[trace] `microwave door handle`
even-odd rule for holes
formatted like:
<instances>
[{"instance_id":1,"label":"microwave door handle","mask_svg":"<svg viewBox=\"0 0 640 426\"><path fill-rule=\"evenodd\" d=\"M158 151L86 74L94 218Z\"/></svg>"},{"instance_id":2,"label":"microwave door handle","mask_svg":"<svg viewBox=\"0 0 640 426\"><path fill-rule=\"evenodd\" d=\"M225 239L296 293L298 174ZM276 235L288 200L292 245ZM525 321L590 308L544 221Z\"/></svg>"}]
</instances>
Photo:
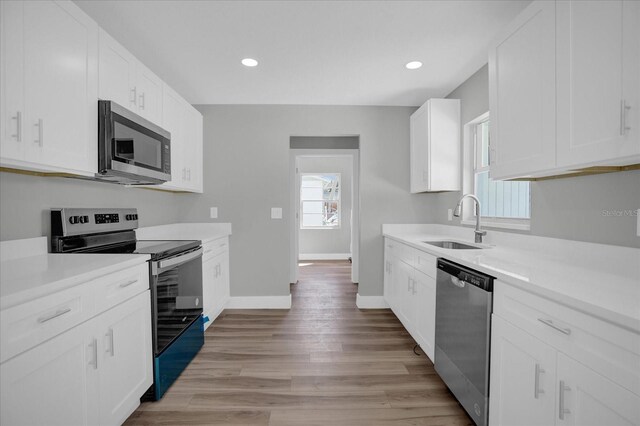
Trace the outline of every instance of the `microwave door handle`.
<instances>
[{"instance_id":1,"label":"microwave door handle","mask_svg":"<svg viewBox=\"0 0 640 426\"><path fill-rule=\"evenodd\" d=\"M183 264L188 262L198 257L201 257L204 249L200 248L192 252L169 259L165 260L155 261L151 263L152 274L157 275L167 270L172 269Z\"/></svg>"}]
</instances>

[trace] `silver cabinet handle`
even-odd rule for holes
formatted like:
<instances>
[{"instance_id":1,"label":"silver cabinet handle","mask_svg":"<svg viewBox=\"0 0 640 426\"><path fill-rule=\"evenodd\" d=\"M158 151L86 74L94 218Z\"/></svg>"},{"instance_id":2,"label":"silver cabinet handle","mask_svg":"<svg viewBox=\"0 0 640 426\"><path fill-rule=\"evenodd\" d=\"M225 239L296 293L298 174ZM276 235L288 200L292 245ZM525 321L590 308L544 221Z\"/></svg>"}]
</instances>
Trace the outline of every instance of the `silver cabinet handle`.
<instances>
[{"instance_id":1,"label":"silver cabinet handle","mask_svg":"<svg viewBox=\"0 0 640 426\"><path fill-rule=\"evenodd\" d=\"M133 103L133 104L137 106L137 87L133 87L131 90L133 97L131 101L129 101Z\"/></svg>"},{"instance_id":2,"label":"silver cabinet handle","mask_svg":"<svg viewBox=\"0 0 640 426\"><path fill-rule=\"evenodd\" d=\"M627 131L631 129L631 128L626 125L626 121L627 111L632 107L627 105L626 104L626 100L622 99L624 100L621 100L620 123L620 134L621 136L625 136Z\"/></svg>"},{"instance_id":3,"label":"silver cabinet handle","mask_svg":"<svg viewBox=\"0 0 640 426\"><path fill-rule=\"evenodd\" d=\"M145 94L146 93L142 92L139 97L140 97L140 103L139 105L140 109L144 110L145 108Z\"/></svg>"},{"instance_id":4,"label":"silver cabinet handle","mask_svg":"<svg viewBox=\"0 0 640 426\"><path fill-rule=\"evenodd\" d=\"M106 338L107 336L109 339L109 349L108 351L111 357L115 356L114 355L114 333L112 328L110 328L106 334Z\"/></svg>"},{"instance_id":5,"label":"silver cabinet handle","mask_svg":"<svg viewBox=\"0 0 640 426\"><path fill-rule=\"evenodd\" d=\"M92 348L92 357L90 361L89 360L89 365L92 365L97 371L98 366L97 339L94 338L90 344L89 346Z\"/></svg>"},{"instance_id":6,"label":"silver cabinet handle","mask_svg":"<svg viewBox=\"0 0 640 426\"><path fill-rule=\"evenodd\" d=\"M571 412L570 410L565 408L565 391L571 391L570 387L565 385L565 383L562 379L559 383L559 417L560 421L565 419L565 414L570 414Z\"/></svg>"},{"instance_id":7,"label":"silver cabinet handle","mask_svg":"<svg viewBox=\"0 0 640 426\"><path fill-rule=\"evenodd\" d=\"M413 279L412 280L413 283L412 288L412 294L415 295L417 294L417 290L416 287L417 281Z\"/></svg>"},{"instance_id":8,"label":"silver cabinet handle","mask_svg":"<svg viewBox=\"0 0 640 426\"><path fill-rule=\"evenodd\" d=\"M183 181L186 180L186 168L183 168L182 171L182 179Z\"/></svg>"},{"instance_id":9,"label":"silver cabinet handle","mask_svg":"<svg viewBox=\"0 0 640 426\"><path fill-rule=\"evenodd\" d=\"M42 119L38 119L38 122L33 126L38 127L38 139L34 140L34 143L38 143L41 148L43 145L43 121Z\"/></svg>"},{"instance_id":10,"label":"silver cabinet handle","mask_svg":"<svg viewBox=\"0 0 640 426\"><path fill-rule=\"evenodd\" d=\"M407 291L411 291L411 278L408 278L408 287Z\"/></svg>"},{"instance_id":11,"label":"silver cabinet handle","mask_svg":"<svg viewBox=\"0 0 640 426\"><path fill-rule=\"evenodd\" d=\"M71 311L71 307L66 307L68 308L61 309L51 314L42 316L37 319L38 324L39 323L44 323L53 319L61 316Z\"/></svg>"},{"instance_id":12,"label":"silver cabinet handle","mask_svg":"<svg viewBox=\"0 0 640 426\"><path fill-rule=\"evenodd\" d=\"M12 135L12 137L15 137L17 142L22 142L22 113L19 111L17 111L16 116L15 116L11 118L16 120L16 134Z\"/></svg>"},{"instance_id":13,"label":"silver cabinet handle","mask_svg":"<svg viewBox=\"0 0 640 426\"><path fill-rule=\"evenodd\" d=\"M539 364L537 362L535 365L535 370L534 391L534 397L535 399L539 399L539 394L544 394L544 390L540 389L540 374L544 374L545 370L541 368Z\"/></svg>"},{"instance_id":14,"label":"silver cabinet handle","mask_svg":"<svg viewBox=\"0 0 640 426\"><path fill-rule=\"evenodd\" d=\"M125 283L120 284L119 286L120 288L124 288L134 284L139 281L137 280L132 280Z\"/></svg>"},{"instance_id":15,"label":"silver cabinet handle","mask_svg":"<svg viewBox=\"0 0 640 426\"><path fill-rule=\"evenodd\" d=\"M561 327L555 324L552 320L548 319L538 318L538 322L539 321L548 326L566 335L570 335L571 333L571 329Z\"/></svg>"}]
</instances>

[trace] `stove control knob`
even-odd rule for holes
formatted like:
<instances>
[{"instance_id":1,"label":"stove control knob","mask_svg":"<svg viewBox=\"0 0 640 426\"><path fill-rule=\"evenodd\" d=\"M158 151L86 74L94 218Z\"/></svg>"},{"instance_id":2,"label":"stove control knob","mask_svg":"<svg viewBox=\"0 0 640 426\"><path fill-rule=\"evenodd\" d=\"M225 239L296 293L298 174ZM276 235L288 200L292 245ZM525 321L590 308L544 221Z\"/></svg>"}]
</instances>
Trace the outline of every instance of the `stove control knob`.
<instances>
[{"instance_id":1,"label":"stove control knob","mask_svg":"<svg viewBox=\"0 0 640 426\"><path fill-rule=\"evenodd\" d=\"M89 217L85 215L86 216L81 216L78 218L80 223L85 224L83 223L88 223L89 221Z\"/></svg>"},{"instance_id":2,"label":"stove control knob","mask_svg":"<svg viewBox=\"0 0 640 426\"><path fill-rule=\"evenodd\" d=\"M78 222L78 216L72 216L70 217L69 218L69 222L72 224L77 224Z\"/></svg>"}]
</instances>

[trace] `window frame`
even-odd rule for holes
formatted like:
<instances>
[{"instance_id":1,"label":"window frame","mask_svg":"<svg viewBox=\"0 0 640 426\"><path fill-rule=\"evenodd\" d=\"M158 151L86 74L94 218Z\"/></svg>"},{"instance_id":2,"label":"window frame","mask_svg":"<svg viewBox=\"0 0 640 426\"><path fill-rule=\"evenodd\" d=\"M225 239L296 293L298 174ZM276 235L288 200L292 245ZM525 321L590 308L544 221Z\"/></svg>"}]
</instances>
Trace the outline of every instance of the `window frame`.
<instances>
[{"instance_id":1,"label":"window frame","mask_svg":"<svg viewBox=\"0 0 640 426\"><path fill-rule=\"evenodd\" d=\"M342 182L341 173L335 172L307 172L299 174L299 189L298 193L299 201L299 230L334 230L341 229L342 225ZM335 175L337 178L339 188L337 200L326 200L322 199L318 200L303 200L301 195L303 176L317 176L319 175ZM333 226L307 226L303 225L303 219L304 215L303 204L305 201L318 202L337 202L337 215L338 213L337 225Z\"/></svg>"},{"instance_id":2,"label":"window frame","mask_svg":"<svg viewBox=\"0 0 640 426\"><path fill-rule=\"evenodd\" d=\"M489 165L485 167L476 168L477 164L481 164L479 157L480 153L477 149L476 138L476 133L477 125L490 120L490 113L487 111L464 125L463 132L463 194L467 193L476 194L476 186L475 177L477 173L490 170L490 158ZM486 227L511 229L518 230L530 230L530 225L531 219L491 217L483 216L481 219L481 224ZM466 225L475 226L476 218L475 203L469 199L465 199L462 205L461 224ZM531 217L531 189L529 192L529 211Z\"/></svg>"}]
</instances>

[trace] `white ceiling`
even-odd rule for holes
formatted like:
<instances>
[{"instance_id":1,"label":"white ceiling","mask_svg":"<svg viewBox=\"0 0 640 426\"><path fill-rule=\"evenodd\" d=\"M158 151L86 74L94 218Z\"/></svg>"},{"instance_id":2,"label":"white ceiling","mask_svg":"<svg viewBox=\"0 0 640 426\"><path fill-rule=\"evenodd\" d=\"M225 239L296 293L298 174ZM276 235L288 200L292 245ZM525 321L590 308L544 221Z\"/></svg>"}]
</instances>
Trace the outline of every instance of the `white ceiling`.
<instances>
[{"instance_id":1,"label":"white ceiling","mask_svg":"<svg viewBox=\"0 0 640 426\"><path fill-rule=\"evenodd\" d=\"M333 105L420 105L430 97L444 97L487 62L487 46L497 32L527 5L530 1L480 0L454 1L83 1L75 2L143 62L190 102L196 104L300 104ZM245 68L239 61L246 57L258 59L259 67ZM407 70L403 65L412 60L422 61L425 65L417 70Z\"/></svg>"}]
</instances>

